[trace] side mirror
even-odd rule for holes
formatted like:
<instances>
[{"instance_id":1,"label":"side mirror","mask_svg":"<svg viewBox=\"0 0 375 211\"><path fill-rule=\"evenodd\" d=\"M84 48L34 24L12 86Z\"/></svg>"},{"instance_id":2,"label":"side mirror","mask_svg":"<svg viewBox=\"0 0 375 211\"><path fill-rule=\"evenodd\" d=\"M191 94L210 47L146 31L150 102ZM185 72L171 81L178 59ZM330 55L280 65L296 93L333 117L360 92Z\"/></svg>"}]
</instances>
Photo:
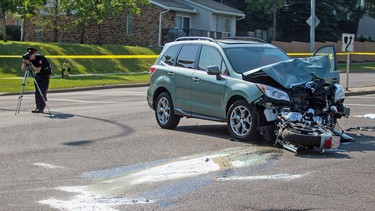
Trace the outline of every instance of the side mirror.
<instances>
[{"instance_id":1,"label":"side mirror","mask_svg":"<svg viewBox=\"0 0 375 211\"><path fill-rule=\"evenodd\" d=\"M216 75L217 80L220 80L221 78L221 72L218 66L212 65L214 66L208 66L207 69L207 74L210 75Z\"/></svg>"}]
</instances>

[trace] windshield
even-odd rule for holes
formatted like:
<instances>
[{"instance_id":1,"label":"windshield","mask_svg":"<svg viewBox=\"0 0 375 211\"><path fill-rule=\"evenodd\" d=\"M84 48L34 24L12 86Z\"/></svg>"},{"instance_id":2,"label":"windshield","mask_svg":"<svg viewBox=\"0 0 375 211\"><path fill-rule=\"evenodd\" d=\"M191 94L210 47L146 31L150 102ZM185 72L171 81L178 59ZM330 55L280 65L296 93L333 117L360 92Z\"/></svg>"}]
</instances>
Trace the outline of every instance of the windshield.
<instances>
[{"instance_id":1,"label":"windshield","mask_svg":"<svg viewBox=\"0 0 375 211\"><path fill-rule=\"evenodd\" d=\"M263 47L242 47L228 48L224 50L235 72L241 73L263 66L270 64L276 63L281 61L285 61L291 59L284 52L277 48L266 47L262 46Z\"/></svg>"}]
</instances>

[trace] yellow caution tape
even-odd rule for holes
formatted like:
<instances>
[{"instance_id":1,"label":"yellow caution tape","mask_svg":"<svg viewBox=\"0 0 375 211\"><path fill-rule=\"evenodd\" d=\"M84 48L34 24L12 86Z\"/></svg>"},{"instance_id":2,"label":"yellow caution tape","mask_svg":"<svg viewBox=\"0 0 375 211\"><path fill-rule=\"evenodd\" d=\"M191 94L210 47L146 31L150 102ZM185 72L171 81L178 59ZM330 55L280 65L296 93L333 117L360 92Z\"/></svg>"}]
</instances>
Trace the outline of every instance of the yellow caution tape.
<instances>
[{"instance_id":1,"label":"yellow caution tape","mask_svg":"<svg viewBox=\"0 0 375 211\"><path fill-rule=\"evenodd\" d=\"M375 56L375 52L348 52L352 55L364 55L371 56ZM349 53L342 53L346 55Z\"/></svg>"},{"instance_id":2,"label":"yellow caution tape","mask_svg":"<svg viewBox=\"0 0 375 211\"><path fill-rule=\"evenodd\" d=\"M44 57L48 58L52 58L69 59L155 59L159 56L157 55L47 55ZM0 58L22 58L22 55L0 55Z\"/></svg>"},{"instance_id":3,"label":"yellow caution tape","mask_svg":"<svg viewBox=\"0 0 375 211\"><path fill-rule=\"evenodd\" d=\"M47 55L44 57L48 58L69 59L155 59L159 56L157 55ZM338 52L337 55L340 56L345 56L349 54L352 55L374 56L375 56L375 52ZM289 56L298 57L312 56L312 53L287 53ZM22 55L0 55L0 58L22 58Z\"/></svg>"}]
</instances>

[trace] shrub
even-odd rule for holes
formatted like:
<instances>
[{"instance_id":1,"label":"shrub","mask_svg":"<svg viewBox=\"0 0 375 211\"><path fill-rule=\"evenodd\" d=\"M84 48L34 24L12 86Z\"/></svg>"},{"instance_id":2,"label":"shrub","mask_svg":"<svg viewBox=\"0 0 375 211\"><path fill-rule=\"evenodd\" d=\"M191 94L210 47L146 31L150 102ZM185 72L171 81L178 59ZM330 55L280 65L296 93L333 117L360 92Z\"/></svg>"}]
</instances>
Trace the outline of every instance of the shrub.
<instances>
[{"instance_id":1,"label":"shrub","mask_svg":"<svg viewBox=\"0 0 375 211\"><path fill-rule=\"evenodd\" d=\"M21 37L21 26L15 25L7 25L6 27L7 39L9 40L20 41ZM3 39L3 35L1 33L0 35L0 39Z\"/></svg>"}]
</instances>

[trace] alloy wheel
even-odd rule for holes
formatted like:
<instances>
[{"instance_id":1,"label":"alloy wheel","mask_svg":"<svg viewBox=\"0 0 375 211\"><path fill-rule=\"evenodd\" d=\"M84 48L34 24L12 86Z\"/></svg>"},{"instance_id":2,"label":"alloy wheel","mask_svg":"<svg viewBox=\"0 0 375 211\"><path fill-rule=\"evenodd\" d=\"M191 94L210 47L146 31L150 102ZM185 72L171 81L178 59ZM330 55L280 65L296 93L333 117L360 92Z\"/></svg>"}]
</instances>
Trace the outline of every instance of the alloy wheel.
<instances>
[{"instance_id":1,"label":"alloy wheel","mask_svg":"<svg viewBox=\"0 0 375 211\"><path fill-rule=\"evenodd\" d=\"M230 126L235 134L239 136L245 136L250 132L251 128L252 121L250 112L246 107L242 106L236 106L238 107L234 108L230 116Z\"/></svg>"},{"instance_id":2,"label":"alloy wheel","mask_svg":"<svg viewBox=\"0 0 375 211\"><path fill-rule=\"evenodd\" d=\"M157 117L160 123L165 124L167 124L169 120L171 113L170 104L167 98L163 97L158 101L157 108Z\"/></svg>"}]
</instances>

